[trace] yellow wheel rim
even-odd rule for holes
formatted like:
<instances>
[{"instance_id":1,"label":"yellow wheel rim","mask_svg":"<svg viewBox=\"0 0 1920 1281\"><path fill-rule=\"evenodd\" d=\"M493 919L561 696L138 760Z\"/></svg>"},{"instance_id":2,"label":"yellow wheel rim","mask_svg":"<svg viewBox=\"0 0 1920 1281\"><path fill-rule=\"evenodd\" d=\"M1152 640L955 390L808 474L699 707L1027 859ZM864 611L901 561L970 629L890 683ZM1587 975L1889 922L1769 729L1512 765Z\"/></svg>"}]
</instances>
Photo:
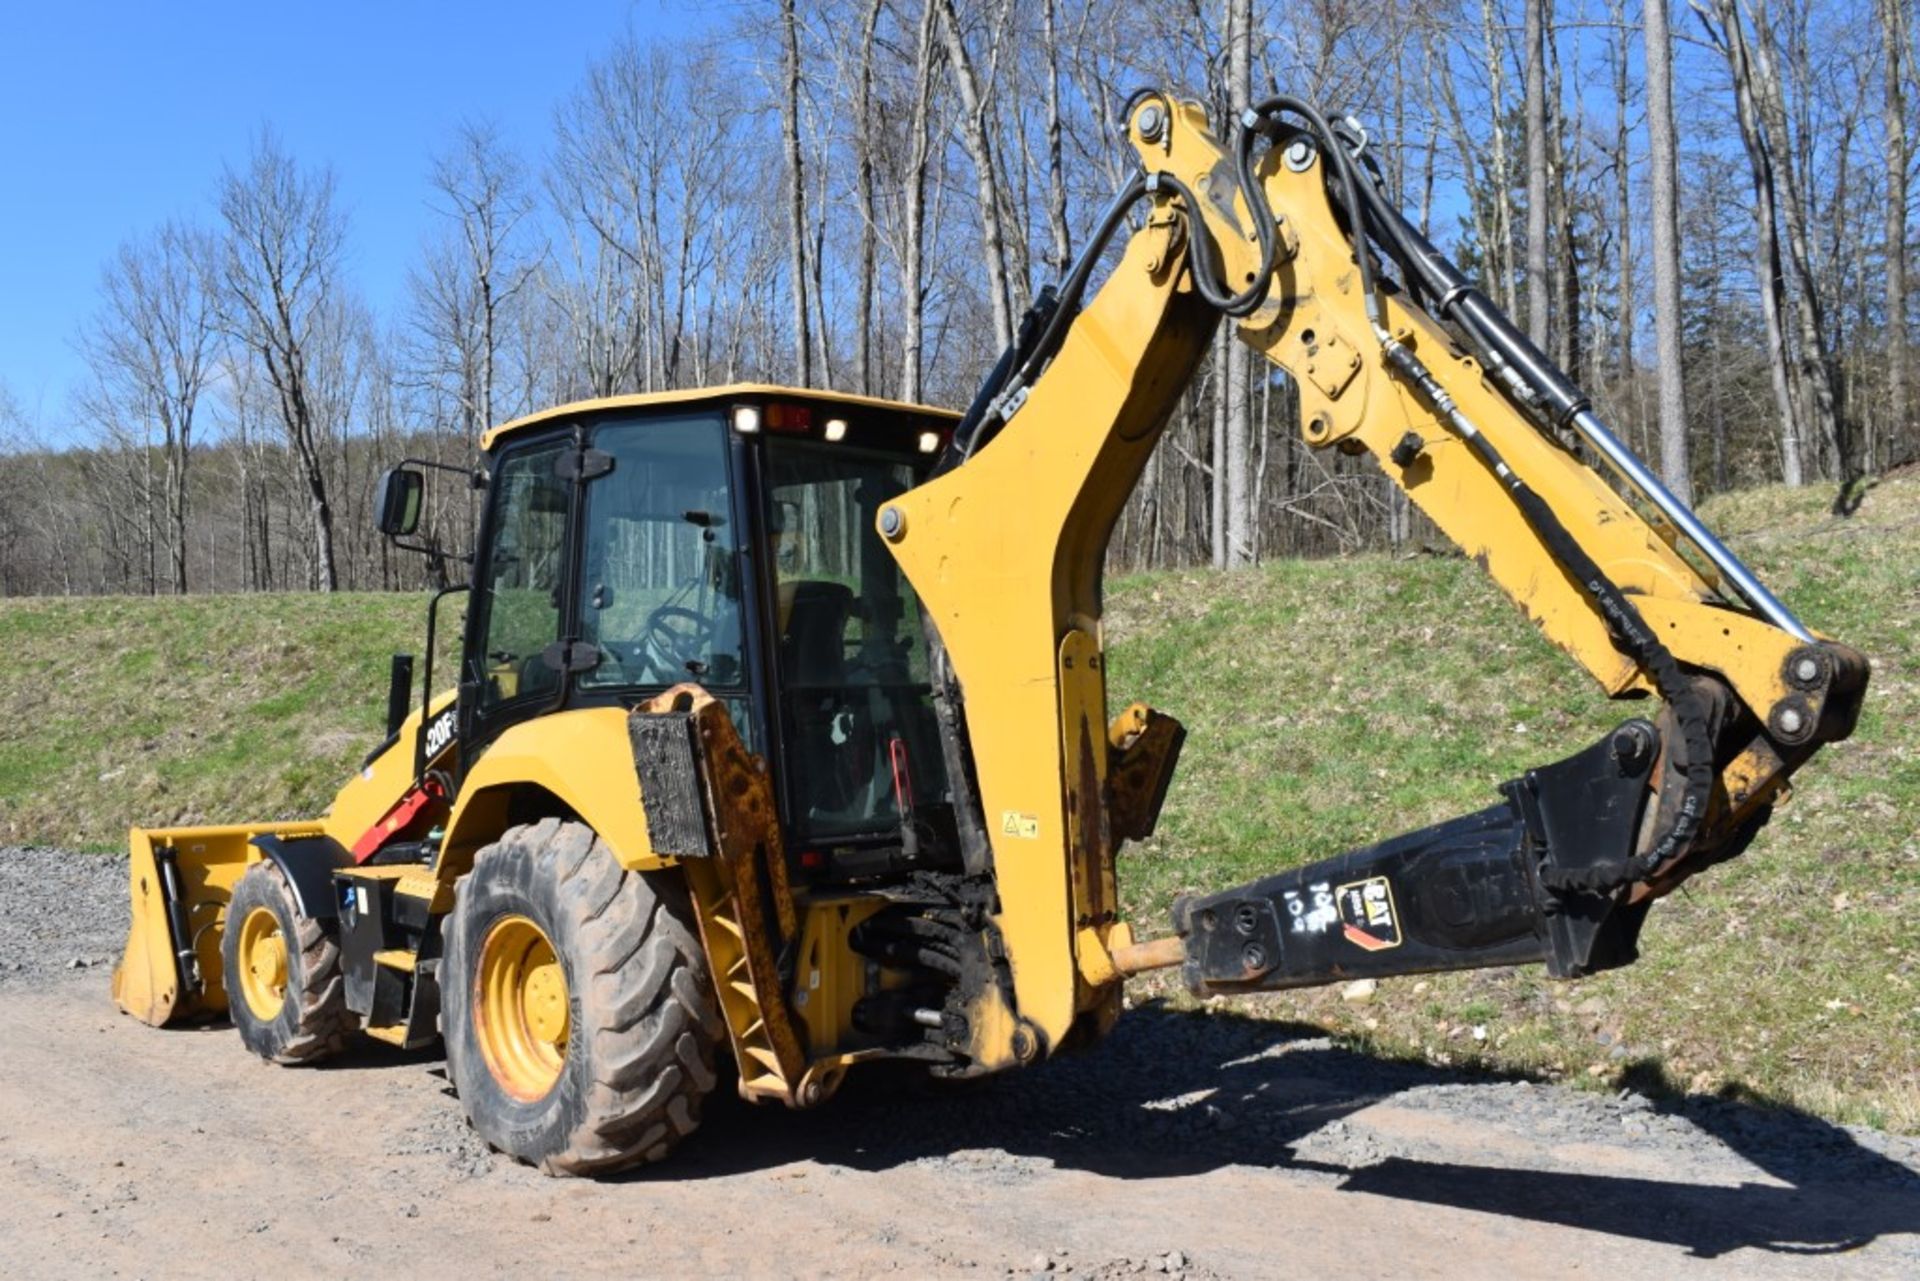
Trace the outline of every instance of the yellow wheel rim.
<instances>
[{"instance_id":1,"label":"yellow wheel rim","mask_svg":"<svg viewBox=\"0 0 1920 1281\"><path fill-rule=\"evenodd\" d=\"M262 906L252 909L241 924L237 956L241 969L239 979L242 996L253 1016L264 1023L278 1019L284 1006L288 974L287 948L278 917L270 908Z\"/></svg>"},{"instance_id":2,"label":"yellow wheel rim","mask_svg":"<svg viewBox=\"0 0 1920 1281\"><path fill-rule=\"evenodd\" d=\"M557 1081L565 1061L570 1029L570 1004L564 971L549 939L534 922L518 914L498 920L482 942L474 983L473 1021L478 1043L493 1078L507 1094L526 1103L543 1099Z\"/></svg>"}]
</instances>

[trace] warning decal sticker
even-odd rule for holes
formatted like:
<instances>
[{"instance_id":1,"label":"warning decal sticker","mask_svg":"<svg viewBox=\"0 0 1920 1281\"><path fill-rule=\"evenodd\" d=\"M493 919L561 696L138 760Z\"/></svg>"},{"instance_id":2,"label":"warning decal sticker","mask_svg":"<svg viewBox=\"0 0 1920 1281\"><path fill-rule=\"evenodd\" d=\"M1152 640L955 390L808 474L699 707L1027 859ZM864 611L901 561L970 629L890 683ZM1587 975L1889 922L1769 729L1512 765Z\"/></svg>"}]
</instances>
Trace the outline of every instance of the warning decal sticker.
<instances>
[{"instance_id":1,"label":"warning decal sticker","mask_svg":"<svg viewBox=\"0 0 1920 1281\"><path fill-rule=\"evenodd\" d=\"M1402 940L1389 880L1384 877L1372 877L1365 880L1340 886L1336 894L1344 935L1348 941L1368 951L1378 951L1398 946Z\"/></svg>"}]
</instances>

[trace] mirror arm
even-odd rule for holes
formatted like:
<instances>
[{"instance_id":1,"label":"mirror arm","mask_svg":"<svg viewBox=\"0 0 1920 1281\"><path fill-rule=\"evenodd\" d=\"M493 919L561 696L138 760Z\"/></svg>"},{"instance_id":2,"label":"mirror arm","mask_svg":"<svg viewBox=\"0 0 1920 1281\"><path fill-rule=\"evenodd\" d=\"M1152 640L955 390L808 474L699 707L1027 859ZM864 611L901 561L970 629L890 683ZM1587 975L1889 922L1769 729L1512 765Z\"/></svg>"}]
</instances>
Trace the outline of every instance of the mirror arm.
<instances>
[{"instance_id":1,"label":"mirror arm","mask_svg":"<svg viewBox=\"0 0 1920 1281\"><path fill-rule=\"evenodd\" d=\"M402 537L392 537L387 540L396 549L418 553L441 562L457 561L471 566L474 556L472 552L452 552L444 550L431 543L418 540L409 541Z\"/></svg>"},{"instance_id":2,"label":"mirror arm","mask_svg":"<svg viewBox=\"0 0 1920 1281\"><path fill-rule=\"evenodd\" d=\"M467 478L472 488L476 490L485 488L489 480L488 472L482 467L468 467L411 457L401 459L395 467L413 466L457 474Z\"/></svg>"}]
</instances>

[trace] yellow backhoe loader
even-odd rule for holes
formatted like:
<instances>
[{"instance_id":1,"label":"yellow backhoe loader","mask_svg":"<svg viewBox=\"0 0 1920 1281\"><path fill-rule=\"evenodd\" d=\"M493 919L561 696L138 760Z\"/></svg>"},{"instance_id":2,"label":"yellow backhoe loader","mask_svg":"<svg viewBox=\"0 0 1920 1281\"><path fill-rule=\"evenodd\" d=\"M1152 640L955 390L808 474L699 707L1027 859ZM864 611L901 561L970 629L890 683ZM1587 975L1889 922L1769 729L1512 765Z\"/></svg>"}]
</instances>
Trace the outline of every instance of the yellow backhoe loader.
<instances>
[{"instance_id":1,"label":"yellow backhoe loader","mask_svg":"<svg viewBox=\"0 0 1920 1281\"><path fill-rule=\"evenodd\" d=\"M1065 279L1042 295L966 414L811 390L747 385L569 404L489 431L481 470L451 480L485 488L457 673L444 693L396 656L385 739L315 821L132 832L133 933L113 984L121 1008L150 1024L230 1016L247 1048L277 1063L312 1063L362 1034L407 1047L441 1042L466 1115L488 1143L554 1173L598 1172L660 1158L693 1129L726 1057L746 1098L815 1107L865 1060L908 1060L955 1079L1030 1065L1108 1032L1128 973L1178 964L1195 993L1250 992L1361 977L1534 963L1565 979L1631 963L1649 906L1694 873L1745 850L1803 761L1852 730L1869 674L1859 652L1808 631L1599 421L1580 392L1386 200L1358 126L1278 96L1235 119L1223 146L1196 104L1144 91L1123 118L1141 162ZM1115 519L1222 321L1296 382L1308 444L1368 455L1614 698L1659 700L1597 743L1516 777L1480 812L1176 905L1170 936L1143 942L1120 916L1114 851L1153 832L1185 733L1172 715L1136 703L1111 716L1102 637L1102 566ZM415 546L427 465L405 462L382 478L378 523L401 546Z\"/></svg>"}]
</instances>

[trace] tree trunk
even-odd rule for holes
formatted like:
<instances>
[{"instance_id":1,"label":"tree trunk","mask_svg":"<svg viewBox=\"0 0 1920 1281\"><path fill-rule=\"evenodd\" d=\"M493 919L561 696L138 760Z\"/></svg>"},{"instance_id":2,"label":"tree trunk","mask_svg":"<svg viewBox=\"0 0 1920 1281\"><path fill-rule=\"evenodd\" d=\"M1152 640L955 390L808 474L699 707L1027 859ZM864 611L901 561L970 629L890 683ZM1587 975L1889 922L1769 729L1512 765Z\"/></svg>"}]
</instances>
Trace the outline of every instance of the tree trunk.
<instances>
[{"instance_id":1,"label":"tree trunk","mask_svg":"<svg viewBox=\"0 0 1920 1281\"><path fill-rule=\"evenodd\" d=\"M1527 334L1542 352L1551 351L1549 319L1550 314L1549 235L1550 189L1544 47L1547 0L1525 0L1524 68L1525 122L1527 153L1527 241L1526 252Z\"/></svg>"},{"instance_id":2,"label":"tree trunk","mask_svg":"<svg viewBox=\"0 0 1920 1281\"><path fill-rule=\"evenodd\" d=\"M165 491L170 541L171 586L176 594L185 595L188 591L188 531L186 493L187 451L182 447L179 432L171 432L168 439L165 475Z\"/></svg>"},{"instance_id":3,"label":"tree trunk","mask_svg":"<svg viewBox=\"0 0 1920 1281\"><path fill-rule=\"evenodd\" d=\"M1517 310L1517 286L1515 268L1515 249L1512 221L1512 193L1508 162L1504 98L1505 62L1496 23L1495 0L1481 0L1484 67L1488 79L1491 129L1489 171L1494 240L1489 256L1499 258L1493 276L1501 309L1511 314Z\"/></svg>"},{"instance_id":4,"label":"tree trunk","mask_svg":"<svg viewBox=\"0 0 1920 1281\"><path fill-rule=\"evenodd\" d=\"M1229 319L1221 327L1226 331L1224 475L1216 475L1216 485L1225 489L1225 563L1232 568L1249 564L1253 557L1253 529L1256 516L1252 510L1250 490L1252 441L1251 406L1249 393L1250 351L1239 338L1238 325ZM1227 0L1229 114L1236 120L1250 106L1251 78L1252 0Z\"/></svg>"},{"instance_id":5,"label":"tree trunk","mask_svg":"<svg viewBox=\"0 0 1920 1281\"><path fill-rule=\"evenodd\" d=\"M1776 167L1785 244L1799 287L1792 293L1799 334L1799 367L1802 386L1807 392L1813 427L1830 452L1836 478L1844 487L1854 479L1854 462L1842 398L1843 388L1835 362L1811 247L1811 216L1791 154L1793 141L1780 80L1774 64L1764 4L1754 8L1756 27L1750 51L1752 80L1762 130L1772 133L1775 154L1783 159Z\"/></svg>"},{"instance_id":6,"label":"tree trunk","mask_svg":"<svg viewBox=\"0 0 1920 1281\"><path fill-rule=\"evenodd\" d=\"M1046 141L1048 172L1048 216L1051 242L1050 265L1055 280L1064 279L1072 257L1063 156L1060 93L1059 50L1056 35L1057 0L1044 0L1044 39L1046 63Z\"/></svg>"},{"instance_id":7,"label":"tree trunk","mask_svg":"<svg viewBox=\"0 0 1920 1281\"><path fill-rule=\"evenodd\" d=\"M801 75L797 20L794 0L782 0L781 11L784 60L783 138L788 174L788 268L792 307L793 338L792 377L796 386L807 387L812 383L806 234L805 187L799 128L799 90Z\"/></svg>"},{"instance_id":8,"label":"tree trunk","mask_svg":"<svg viewBox=\"0 0 1920 1281\"><path fill-rule=\"evenodd\" d=\"M1661 473L1666 486L1684 503L1692 502L1686 398L1682 362L1683 333L1679 236L1677 154L1672 102L1671 43L1665 0L1645 0L1643 10L1650 162Z\"/></svg>"},{"instance_id":9,"label":"tree trunk","mask_svg":"<svg viewBox=\"0 0 1920 1281\"><path fill-rule=\"evenodd\" d=\"M1804 483L1803 433L1793 368L1787 347L1784 318L1786 281L1780 241L1778 201L1773 148L1755 102L1751 61L1744 26L1732 0L1710 0L1712 13L1695 9L1702 24L1727 61L1735 93L1736 115L1748 159L1754 195L1757 267L1762 312L1767 340L1770 380L1780 420L1779 445L1783 483L1796 487Z\"/></svg>"},{"instance_id":10,"label":"tree trunk","mask_svg":"<svg viewBox=\"0 0 1920 1281\"><path fill-rule=\"evenodd\" d=\"M1612 158L1616 193L1615 235L1616 239L1617 325L1618 352L1616 378L1621 385L1631 381L1634 371L1635 292L1632 229L1635 220L1631 197L1631 161L1627 43L1623 0L1612 0L1609 17L1613 30L1609 44L1615 103L1615 146Z\"/></svg>"},{"instance_id":11,"label":"tree trunk","mask_svg":"<svg viewBox=\"0 0 1920 1281\"><path fill-rule=\"evenodd\" d=\"M1885 307L1886 311L1888 444L1891 450L1913 438L1908 415L1909 351L1907 338L1906 255L1907 203L1909 188L1909 145L1907 135L1905 86L1907 41L1905 4L1900 0L1876 0L1883 52L1883 129L1887 192L1885 206Z\"/></svg>"},{"instance_id":12,"label":"tree trunk","mask_svg":"<svg viewBox=\"0 0 1920 1281\"><path fill-rule=\"evenodd\" d=\"M1228 509L1225 479L1228 428L1227 413L1228 349L1238 345L1229 331L1230 325L1222 324L1217 328L1213 344L1211 372L1214 385L1210 419L1211 427L1207 482L1210 560L1214 568L1224 568L1228 562L1227 547Z\"/></svg>"},{"instance_id":13,"label":"tree trunk","mask_svg":"<svg viewBox=\"0 0 1920 1281\"><path fill-rule=\"evenodd\" d=\"M1557 336L1557 360L1563 370L1576 381L1582 377L1583 331L1579 244L1576 232L1572 176L1578 160L1569 160L1562 96L1557 87L1563 83L1558 41L1551 26L1544 32L1551 82L1556 88L1548 97L1547 128L1553 260L1551 273L1556 309L1550 316L1550 328ZM1580 143L1577 137L1572 142L1576 157ZM1576 62L1575 82L1581 81Z\"/></svg>"},{"instance_id":14,"label":"tree trunk","mask_svg":"<svg viewBox=\"0 0 1920 1281\"><path fill-rule=\"evenodd\" d=\"M978 210L981 223L983 264L986 272L986 285L993 322L996 350L1003 350L1012 344L1013 326L1007 271L1006 240L1000 212L997 168L994 160L988 113L989 109L951 0L931 0L937 7L944 47L962 102L962 137L975 171Z\"/></svg>"},{"instance_id":15,"label":"tree trunk","mask_svg":"<svg viewBox=\"0 0 1920 1281\"><path fill-rule=\"evenodd\" d=\"M917 403L923 398L922 350L924 343L925 290L924 249L927 176L932 147L931 126L933 84L936 56L935 30L939 0L924 0L917 36L914 95L905 202L904 244L901 259L903 322L900 399Z\"/></svg>"},{"instance_id":16,"label":"tree trunk","mask_svg":"<svg viewBox=\"0 0 1920 1281\"><path fill-rule=\"evenodd\" d=\"M876 394L872 368L872 341L874 298L876 286L876 206L872 91L877 24L885 0L869 0L863 21L863 40L860 67L857 137L858 182L861 214L858 242L859 280L856 301L856 327L855 378L861 394Z\"/></svg>"}]
</instances>

